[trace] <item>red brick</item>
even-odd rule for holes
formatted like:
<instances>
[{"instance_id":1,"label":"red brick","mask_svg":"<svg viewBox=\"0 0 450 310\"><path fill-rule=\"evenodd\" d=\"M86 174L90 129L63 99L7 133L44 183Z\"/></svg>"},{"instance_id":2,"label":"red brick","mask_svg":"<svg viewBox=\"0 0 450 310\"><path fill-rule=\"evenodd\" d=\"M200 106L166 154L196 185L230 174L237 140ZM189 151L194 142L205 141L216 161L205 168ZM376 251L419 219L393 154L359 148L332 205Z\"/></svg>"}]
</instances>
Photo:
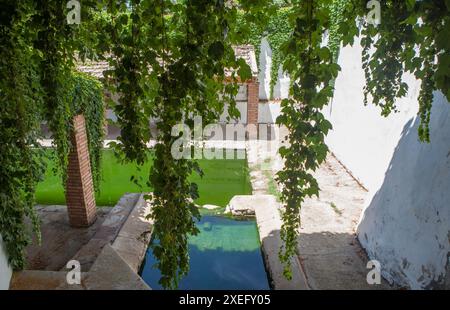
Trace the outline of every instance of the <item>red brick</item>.
<instances>
[{"instance_id":1,"label":"red brick","mask_svg":"<svg viewBox=\"0 0 450 310\"><path fill-rule=\"evenodd\" d=\"M254 79L250 81L249 81L247 85L247 124L258 124L258 120L259 90L259 83Z\"/></svg>"},{"instance_id":2,"label":"red brick","mask_svg":"<svg viewBox=\"0 0 450 310\"><path fill-rule=\"evenodd\" d=\"M78 227L84 227L89 226L96 220L96 206L92 178L89 155L87 144L87 135L85 125L85 120L82 115L78 115L73 118L74 127L74 131L71 136L72 148L69 155L68 174L66 189L66 201L68 208L69 219L71 226Z\"/></svg>"}]
</instances>

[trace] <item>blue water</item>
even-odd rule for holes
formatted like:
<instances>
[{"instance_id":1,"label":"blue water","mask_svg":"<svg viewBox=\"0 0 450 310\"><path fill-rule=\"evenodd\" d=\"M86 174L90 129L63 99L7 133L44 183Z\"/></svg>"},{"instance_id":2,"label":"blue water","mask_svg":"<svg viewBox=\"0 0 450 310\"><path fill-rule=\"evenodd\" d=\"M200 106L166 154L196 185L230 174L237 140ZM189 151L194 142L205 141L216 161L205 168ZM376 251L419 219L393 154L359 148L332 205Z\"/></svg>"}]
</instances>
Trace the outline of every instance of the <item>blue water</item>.
<instances>
[{"instance_id":1,"label":"blue water","mask_svg":"<svg viewBox=\"0 0 450 310\"><path fill-rule=\"evenodd\" d=\"M204 216L197 224L200 232L197 236L191 236L189 240L190 272L180 281L179 289L191 290L202 289L217 289L232 290L236 289L249 290L261 290L270 289L260 249L257 227L255 221L242 221L216 216ZM153 289L163 289L158 283L161 274L154 266L156 261L149 246L141 275L145 282Z\"/></svg>"}]
</instances>

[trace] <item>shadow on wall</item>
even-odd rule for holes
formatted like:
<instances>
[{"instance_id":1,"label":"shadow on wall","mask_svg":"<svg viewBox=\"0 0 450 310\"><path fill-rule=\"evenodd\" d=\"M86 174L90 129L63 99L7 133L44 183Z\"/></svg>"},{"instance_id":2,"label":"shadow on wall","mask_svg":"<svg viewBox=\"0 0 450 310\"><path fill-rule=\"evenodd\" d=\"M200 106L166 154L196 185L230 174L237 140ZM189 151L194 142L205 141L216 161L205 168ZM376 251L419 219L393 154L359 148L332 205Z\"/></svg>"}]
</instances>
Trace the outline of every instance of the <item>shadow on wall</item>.
<instances>
[{"instance_id":1,"label":"shadow on wall","mask_svg":"<svg viewBox=\"0 0 450 310\"><path fill-rule=\"evenodd\" d=\"M405 124L401 137L392 157L381 188L373 196L367 200L368 204L362 216L357 232L361 243L366 250L370 258L380 260L383 276L399 285L417 289L440 288L450 288L449 264L450 248L450 106L442 94L436 91L431 115L430 128L430 144L420 142L417 133L420 119L416 117Z\"/></svg>"}]
</instances>

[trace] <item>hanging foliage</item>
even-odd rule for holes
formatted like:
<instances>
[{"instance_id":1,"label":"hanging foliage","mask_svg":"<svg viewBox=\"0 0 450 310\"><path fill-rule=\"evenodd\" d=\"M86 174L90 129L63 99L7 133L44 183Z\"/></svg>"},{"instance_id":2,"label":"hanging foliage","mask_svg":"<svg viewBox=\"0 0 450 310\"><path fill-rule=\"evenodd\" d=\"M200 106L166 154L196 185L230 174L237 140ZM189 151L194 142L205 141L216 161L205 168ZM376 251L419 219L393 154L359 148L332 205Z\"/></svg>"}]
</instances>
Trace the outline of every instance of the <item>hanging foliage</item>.
<instances>
[{"instance_id":1,"label":"hanging foliage","mask_svg":"<svg viewBox=\"0 0 450 310\"><path fill-rule=\"evenodd\" d=\"M153 252L158 261L157 266L161 272L160 284L166 288L176 288L180 278L189 271L187 237L198 232L194 220L200 216L193 202L198 196L197 184L189 182L190 175L194 172L202 174L197 162L186 158L175 159L172 154L172 145L178 137L172 135L173 127L184 122L193 127L191 116L201 116L203 123L216 121L226 105L231 116L238 116L234 98L238 91L237 76L244 82L251 77L250 69L243 59L236 59L232 46L239 39L235 32L237 7L221 1L200 0L196 1L177 1L155 0L149 1L111 2L107 5L108 23L104 24L109 34L103 38L111 43L101 42L102 55L112 55L107 58L112 68L107 77L107 84L111 91L120 95L119 103L113 106L118 118L118 124L122 130L120 142L113 146L127 160L141 164L146 161L147 145L150 138L149 123L151 118L157 119L157 143L154 148L155 154L147 185L152 187L152 212L149 216L154 219L153 237L159 241L152 243ZM231 76L225 76L226 69L231 70Z\"/></svg>"},{"instance_id":2,"label":"hanging foliage","mask_svg":"<svg viewBox=\"0 0 450 310\"><path fill-rule=\"evenodd\" d=\"M364 22L361 33L361 44L363 48L362 60L366 79L364 91L366 105L369 100L369 95L373 104L380 106L382 115L387 116L396 109L395 103L397 98L405 97L408 91L408 86L403 79L404 73L409 72L422 82L418 98L419 104L419 116L421 120L419 128L419 138L423 141L429 142L429 124L434 90L440 90L450 101L450 47L448 38L450 33L450 2L445 0L403 1L382 1L380 10L381 19L379 24ZM364 1L353 1L353 9L348 9L346 15L352 21L356 20L356 16L364 17L367 12ZM354 38L358 33L356 22L342 25L342 32L345 36L344 43L352 43Z\"/></svg>"},{"instance_id":3,"label":"hanging foliage","mask_svg":"<svg viewBox=\"0 0 450 310\"><path fill-rule=\"evenodd\" d=\"M34 50L30 48L35 34L29 30L31 25L30 16L33 11L33 1L22 1L19 6L9 1L1 1L0 20L0 163L1 170L0 177L0 234L6 249L11 267L15 269L24 268L24 251L30 240L30 232L24 222L25 217L29 217L39 238L39 222L33 209L34 205L34 194L36 185L44 171L37 141L39 137L39 132L43 106L42 96L42 90L39 83L38 69L34 60L37 56Z\"/></svg>"},{"instance_id":4,"label":"hanging foliage","mask_svg":"<svg viewBox=\"0 0 450 310\"><path fill-rule=\"evenodd\" d=\"M270 98L273 99L274 93L274 88L278 80L279 70L284 59L281 49L282 45L287 41L291 34L292 28L289 22L289 16L293 10L292 6L285 6L285 3L278 3L271 10L272 13L267 15L267 20L263 22L259 21L251 22L247 25L249 32L248 37L245 41L255 47L255 51L258 63L259 63L261 40L266 38L271 48L272 54L270 73ZM239 22L245 24L245 12L240 12ZM269 3L266 4L270 7Z\"/></svg>"},{"instance_id":5,"label":"hanging foliage","mask_svg":"<svg viewBox=\"0 0 450 310\"><path fill-rule=\"evenodd\" d=\"M353 42L354 38L361 35L363 69L366 77L366 84L364 88L365 101L367 105L370 95L372 103L381 107L381 114L386 116L396 109L395 100L406 95L409 86L402 79L404 72L411 72L422 82L419 97L419 114L421 121L419 128L419 136L422 141L429 141L429 123L434 91L439 89L450 101L450 56L448 39L450 31L450 2L445 0L437 1L428 0L422 1L382 1L381 10L381 23L377 25L366 21L366 16L372 7L366 8L367 0L349 0L345 3L334 0L291 1L296 10L290 17L291 25L296 28L293 35L283 48L285 56L284 68L294 81L290 93L293 98L282 100L282 115L277 119L278 123L286 126L290 133L288 137L289 147L279 149L280 153L285 160L285 167L278 175L278 180L282 183L283 189L281 198L285 205L281 234L284 244L280 252L280 258L286 265L285 273L289 276L290 259L296 252L301 205L305 198L319 194L319 188L316 180L311 174L325 158L327 150L323 137L332 126L320 112L322 108L332 96L332 85L329 80L337 76L339 67L335 62L338 58L320 44L326 29L331 29L334 33L330 48L336 50L337 42L342 40L345 45ZM341 20L337 29L329 23ZM357 25L363 20L361 34Z\"/></svg>"},{"instance_id":6,"label":"hanging foliage","mask_svg":"<svg viewBox=\"0 0 450 310\"><path fill-rule=\"evenodd\" d=\"M69 94L69 100L72 100L70 107L70 119L77 115L81 114L85 116L86 122L86 129L90 159L90 164L94 187L97 192L99 191L99 184L101 180L101 159L105 129L104 109L105 105L103 98L103 89L102 85L98 80L83 73L78 72L74 72L72 77L73 81L72 83L73 87ZM66 130L72 130L71 126Z\"/></svg>"},{"instance_id":7,"label":"hanging foliage","mask_svg":"<svg viewBox=\"0 0 450 310\"><path fill-rule=\"evenodd\" d=\"M449 18L450 4L448 0L398 1L384 1L381 10L381 25L366 24L360 34L356 21L367 14L366 0L349 0L344 4L337 0L299 0L276 2L275 7L270 0L223 1L219 0L190 0L180 1L156 0L82 1L82 26L67 25L65 1L41 0L37 6L32 0L1 1L0 34L0 114L0 166L0 231L8 252L11 265L15 268L23 267L23 251L29 240L23 220L28 215L37 228L37 220L33 212L34 188L43 170L38 142L40 122L46 120L51 130L64 181L70 144L71 119L77 113L84 113L87 120L89 144L94 176L98 179L103 123L103 103L99 84L85 76L73 73L76 60L95 57L108 60L112 68L106 76L105 85L121 98L114 107L122 133L115 148L127 160L141 164L146 161L150 136L149 119L159 118L155 160L147 183L154 188L153 201L154 236L160 241L152 245L162 276L160 283L167 288L175 288L179 280L188 270L187 237L198 232L193 220L199 215L192 202L198 195L197 185L187 180L192 172L202 173L194 159L173 159L171 148L176 137L171 135L173 126L185 120L192 127L191 116L202 115L204 123L217 119L226 104L234 117L237 113L234 100L237 90L238 75L243 82L250 77L250 69L242 59L236 59L231 45L256 38L249 25L255 25L260 37L265 31L276 50L272 78L277 76L278 62L283 62L283 69L291 75L290 98L281 101L282 114L276 122L289 128L288 146L279 149L286 166L278 174L278 181L282 183L281 201L284 205L281 235L284 243L279 256L286 267L285 273L289 278L291 257L296 254L301 205L305 198L319 194L319 187L312 173L325 159L327 152L324 137L332 126L320 112L332 95L331 80L337 76L336 49L341 38L344 44L353 42L355 35L361 35L363 50L363 66L366 77L365 98L382 108L382 114L387 115L396 110L395 99L406 94L407 88L402 79L403 72L410 71L422 82L419 98L419 112L422 122L418 132L422 140L429 141L428 126L434 91L439 89L450 100ZM328 28L331 34L330 49L322 45L323 35ZM231 71L231 77L225 77L225 71Z\"/></svg>"},{"instance_id":8,"label":"hanging foliage","mask_svg":"<svg viewBox=\"0 0 450 310\"><path fill-rule=\"evenodd\" d=\"M1 22L1 51L0 73L2 77L0 87L2 104L0 108L2 144L0 154L2 170L0 178L1 189L0 196L0 231L7 250L10 265L16 270L24 267L24 251L30 240L30 232L26 229L25 218L30 218L39 241L38 220L33 208L35 187L45 170L43 158L45 154L37 140L41 137L40 126L42 122L46 121L52 133L62 179L65 184L68 156L71 147L69 138L72 128L72 117L79 113L84 113L86 118L90 153L95 185L98 185L99 177L100 151L103 141L103 96L100 84L81 74L73 74L75 44L74 35L77 29L66 24L66 4L60 1L41 1L38 6L34 1L23 0L13 3L6 1L0 2L2 15Z\"/></svg>"},{"instance_id":9,"label":"hanging foliage","mask_svg":"<svg viewBox=\"0 0 450 310\"><path fill-rule=\"evenodd\" d=\"M280 259L285 266L284 274L287 278L291 278L291 259L297 252L297 240L300 223L300 210L305 198L319 194L319 185L311 173L316 170L326 157L328 150L323 138L331 128L331 124L326 120L321 111L332 95L332 88L329 84L330 80L338 75L339 66L333 62L333 56L327 47L321 46L323 35L329 24L329 12L326 7L313 0L293 1L295 10L291 14L289 19L294 30L293 34L283 47L283 51L286 56L283 68L289 73L293 82L291 93L291 98L283 100L281 104L282 113L277 120L277 124L286 126L289 131L287 139L289 146L280 148L279 152L285 162L284 167L277 175L277 180L282 183L281 200L285 207L282 212L283 223L280 234L284 244L280 250Z\"/></svg>"}]
</instances>

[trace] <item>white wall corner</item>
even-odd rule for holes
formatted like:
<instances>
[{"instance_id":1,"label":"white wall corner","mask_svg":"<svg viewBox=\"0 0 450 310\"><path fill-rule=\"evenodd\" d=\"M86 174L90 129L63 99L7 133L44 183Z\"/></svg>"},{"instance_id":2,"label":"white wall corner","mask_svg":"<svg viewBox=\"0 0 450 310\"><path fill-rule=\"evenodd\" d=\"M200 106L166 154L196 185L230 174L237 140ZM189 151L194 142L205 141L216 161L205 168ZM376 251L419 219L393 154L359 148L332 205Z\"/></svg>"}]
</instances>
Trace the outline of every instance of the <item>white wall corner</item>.
<instances>
[{"instance_id":1,"label":"white wall corner","mask_svg":"<svg viewBox=\"0 0 450 310\"><path fill-rule=\"evenodd\" d=\"M9 289L10 280L12 275L12 270L8 262L8 258L7 257L2 238L0 237L0 290L5 290Z\"/></svg>"}]
</instances>

